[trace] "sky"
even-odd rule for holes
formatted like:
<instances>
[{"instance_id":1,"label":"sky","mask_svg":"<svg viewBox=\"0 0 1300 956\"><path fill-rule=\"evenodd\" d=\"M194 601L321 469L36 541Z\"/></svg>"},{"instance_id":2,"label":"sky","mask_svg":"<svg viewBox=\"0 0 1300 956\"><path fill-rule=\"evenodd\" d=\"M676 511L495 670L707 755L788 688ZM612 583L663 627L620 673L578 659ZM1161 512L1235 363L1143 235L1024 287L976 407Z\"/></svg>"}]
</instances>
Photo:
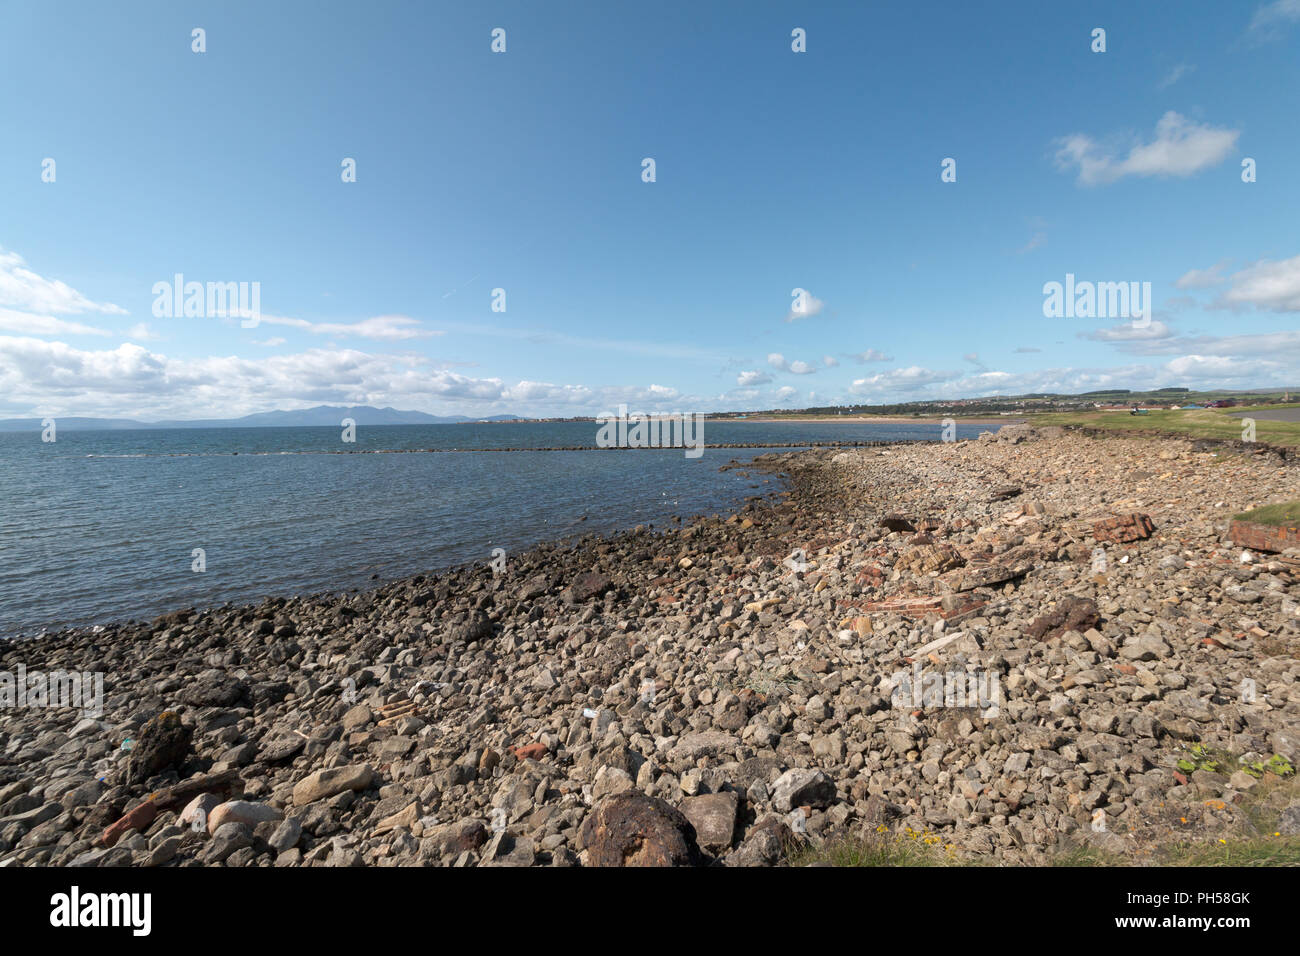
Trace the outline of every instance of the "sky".
<instances>
[{"instance_id":1,"label":"sky","mask_svg":"<svg viewBox=\"0 0 1300 956\"><path fill-rule=\"evenodd\" d=\"M219 417L324 404L369 404L441 414L558 416L783 408L1113 388L1245 388L1300 385L1300 0L1160 4L659 2L654 4L556 3L59 2L9 0L0 54L0 417L78 415L150 419ZM1068 316L1045 315L1046 285L1150 282L1150 311L1137 319L1099 308ZM177 276L201 286L192 314L167 314ZM245 311L206 298L208 284L246 283Z\"/></svg>"}]
</instances>

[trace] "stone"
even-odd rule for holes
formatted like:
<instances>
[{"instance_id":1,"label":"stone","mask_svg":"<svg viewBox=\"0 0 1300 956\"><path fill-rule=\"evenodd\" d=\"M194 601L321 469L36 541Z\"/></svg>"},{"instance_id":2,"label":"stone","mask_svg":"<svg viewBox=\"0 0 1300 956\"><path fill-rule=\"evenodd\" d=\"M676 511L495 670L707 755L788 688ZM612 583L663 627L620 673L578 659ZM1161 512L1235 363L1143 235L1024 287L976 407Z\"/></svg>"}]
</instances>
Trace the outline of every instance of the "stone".
<instances>
[{"instance_id":1,"label":"stone","mask_svg":"<svg viewBox=\"0 0 1300 956\"><path fill-rule=\"evenodd\" d=\"M207 793L194 797L183 809L179 817L180 824L194 829L197 821L197 829L207 830L207 825L213 810L222 802L216 794Z\"/></svg>"},{"instance_id":2,"label":"stone","mask_svg":"<svg viewBox=\"0 0 1300 956\"><path fill-rule=\"evenodd\" d=\"M293 802L295 806L304 806L319 800L325 799L346 791L361 791L367 789L374 779L373 769L367 764L356 764L342 767L317 771L299 781L293 788Z\"/></svg>"},{"instance_id":3,"label":"stone","mask_svg":"<svg viewBox=\"0 0 1300 956\"><path fill-rule=\"evenodd\" d=\"M697 842L700 847L716 855L730 848L735 834L740 797L733 790L714 793L684 798L680 806L681 811L695 829Z\"/></svg>"},{"instance_id":4,"label":"stone","mask_svg":"<svg viewBox=\"0 0 1300 956\"><path fill-rule=\"evenodd\" d=\"M253 846L253 830L245 824L232 822L225 824L216 831L207 845L200 855L200 861L206 865L221 863L238 850Z\"/></svg>"},{"instance_id":5,"label":"stone","mask_svg":"<svg viewBox=\"0 0 1300 956\"><path fill-rule=\"evenodd\" d=\"M916 531L915 526L905 516L895 513L883 516L880 520L880 526L885 529L891 532L896 532L911 533Z\"/></svg>"},{"instance_id":6,"label":"stone","mask_svg":"<svg viewBox=\"0 0 1300 956\"><path fill-rule=\"evenodd\" d=\"M536 857L533 841L525 837L520 837L503 830L495 834L484 848L479 867L525 867L534 865Z\"/></svg>"},{"instance_id":7,"label":"stone","mask_svg":"<svg viewBox=\"0 0 1300 956\"><path fill-rule=\"evenodd\" d=\"M373 713L368 705L362 703L354 706L343 715L342 725L345 732L351 732L366 727L375 719Z\"/></svg>"},{"instance_id":8,"label":"stone","mask_svg":"<svg viewBox=\"0 0 1300 956\"><path fill-rule=\"evenodd\" d=\"M271 848L280 854L297 846L302 836L302 826L297 817L289 817L280 822L268 841Z\"/></svg>"},{"instance_id":9,"label":"stone","mask_svg":"<svg viewBox=\"0 0 1300 956\"><path fill-rule=\"evenodd\" d=\"M1095 602L1090 599L1077 597L1066 597L1051 611L1034 619L1026 629L1025 633L1038 640L1048 640L1061 635L1068 631L1075 631L1081 634L1098 626L1101 620Z\"/></svg>"},{"instance_id":10,"label":"stone","mask_svg":"<svg viewBox=\"0 0 1300 956\"><path fill-rule=\"evenodd\" d=\"M608 795L616 793L633 788L636 784L629 773L624 770L607 765L601 767L597 773L592 786L593 799L598 801Z\"/></svg>"},{"instance_id":11,"label":"stone","mask_svg":"<svg viewBox=\"0 0 1300 956\"><path fill-rule=\"evenodd\" d=\"M638 867L695 866L702 861L693 826L682 813L664 801L635 790L628 790L611 796L597 804L584 822L581 831L582 842L588 856L588 865L600 867Z\"/></svg>"},{"instance_id":12,"label":"stone","mask_svg":"<svg viewBox=\"0 0 1300 956\"><path fill-rule=\"evenodd\" d=\"M426 832L423 842L431 847L435 856L454 856L469 851L474 851L483 846L489 839L489 833L483 822L477 819L467 818L453 823L437 826Z\"/></svg>"},{"instance_id":13,"label":"stone","mask_svg":"<svg viewBox=\"0 0 1300 956\"><path fill-rule=\"evenodd\" d=\"M419 819L423 813L420 801L417 799L408 804L405 808L381 820L377 825L374 831L376 835L381 835L396 829L410 829Z\"/></svg>"},{"instance_id":14,"label":"stone","mask_svg":"<svg viewBox=\"0 0 1300 956\"><path fill-rule=\"evenodd\" d=\"M127 759L122 779L127 786L142 784L164 770L182 764L189 756L192 731L183 724L179 715L172 711L164 711L145 723Z\"/></svg>"},{"instance_id":15,"label":"stone","mask_svg":"<svg viewBox=\"0 0 1300 956\"><path fill-rule=\"evenodd\" d=\"M241 800L231 800L217 805L209 812L207 826L209 834L213 834L224 824L228 822L242 823L254 829L262 822L277 822L283 819L283 813L268 804Z\"/></svg>"},{"instance_id":16,"label":"stone","mask_svg":"<svg viewBox=\"0 0 1300 956\"><path fill-rule=\"evenodd\" d=\"M562 599L571 604L582 603L602 594L612 587L612 580L609 575L595 571L585 571L576 576L572 582L562 593Z\"/></svg>"},{"instance_id":17,"label":"stone","mask_svg":"<svg viewBox=\"0 0 1300 956\"><path fill-rule=\"evenodd\" d=\"M836 790L834 782L821 770L792 768L781 775L772 786L772 802L777 811L790 812L796 807L809 806L816 808L824 808L836 799Z\"/></svg>"},{"instance_id":18,"label":"stone","mask_svg":"<svg viewBox=\"0 0 1300 956\"><path fill-rule=\"evenodd\" d=\"M1129 638L1119 650L1119 655L1127 660L1136 661L1149 661L1168 657L1171 651L1167 643L1156 635L1148 632Z\"/></svg>"},{"instance_id":19,"label":"stone","mask_svg":"<svg viewBox=\"0 0 1300 956\"><path fill-rule=\"evenodd\" d=\"M693 761L702 756L717 756L733 753L740 742L730 734L717 731L701 731L683 735L675 746L670 750L669 758L674 760L685 759Z\"/></svg>"},{"instance_id":20,"label":"stone","mask_svg":"<svg viewBox=\"0 0 1300 956\"><path fill-rule=\"evenodd\" d=\"M243 704L247 704L251 701L249 685L237 677L218 670L211 670L203 673L180 693L180 702L196 708L209 707L228 708Z\"/></svg>"},{"instance_id":21,"label":"stone","mask_svg":"<svg viewBox=\"0 0 1300 956\"><path fill-rule=\"evenodd\" d=\"M1147 514L1132 513L1102 520L1094 523L1092 530L1093 537L1100 542L1110 542L1118 544L1129 543L1149 538L1154 531L1153 523Z\"/></svg>"}]
</instances>

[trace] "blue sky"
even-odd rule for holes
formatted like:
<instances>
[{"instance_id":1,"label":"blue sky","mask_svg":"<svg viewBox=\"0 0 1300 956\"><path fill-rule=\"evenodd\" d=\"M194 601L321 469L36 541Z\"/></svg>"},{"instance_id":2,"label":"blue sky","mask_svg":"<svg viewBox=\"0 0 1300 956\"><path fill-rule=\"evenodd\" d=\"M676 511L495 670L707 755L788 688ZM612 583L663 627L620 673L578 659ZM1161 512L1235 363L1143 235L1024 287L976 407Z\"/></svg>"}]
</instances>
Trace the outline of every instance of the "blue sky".
<instances>
[{"instance_id":1,"label":"blue sky","mask_svg":"<svg viewBox=\"0 0 1300 956\"><path fill-rule=\"evenodd\" d=\"M333 10L319 3L48 3L10 2L0 48L0 415L207 417L328 403L389 405L444 414L592 415L626 403L635 411L708 411L1121 387L1300 385L1300 123L1300 1L1156 4L933 3L371 4ZM1152 283L1150 319L1043 317L1043 286L1073 273L1080 281ZM156 316L154 286L181 273L186 281L259 283L260 321L249 329L233 315ZM943 159L956 159L956 182L940 181ZM808 291L806 312L792 312L794 288ZM506 52L492 52L492 29L505 29ZM793 29L806 30L806 53L791 50ZM356 182L341 181L343 159L356 160ZM1256 160L1256 182L1241 181L1244 158ZM205 30L206 52L193 52L192 29ZM1105 29L1106 52L1092 52L1096 27ZM654 158L656 182L642 181L645 157ZM496 288L505 289L505 312L491 310Z\"/></svg>"}]
</instances>

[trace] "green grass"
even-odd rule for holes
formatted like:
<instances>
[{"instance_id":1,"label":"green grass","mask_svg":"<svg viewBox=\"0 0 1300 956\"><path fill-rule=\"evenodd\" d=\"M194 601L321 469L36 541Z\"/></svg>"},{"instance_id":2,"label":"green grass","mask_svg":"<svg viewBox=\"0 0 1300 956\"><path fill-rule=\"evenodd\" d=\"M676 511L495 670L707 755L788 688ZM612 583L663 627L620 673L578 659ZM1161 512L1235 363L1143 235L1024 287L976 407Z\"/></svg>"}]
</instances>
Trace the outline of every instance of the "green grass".
<instances>
[{"instance_id":1,"label":"green grass","mask_svg":"<svg viewBox=\"0 0 1300 956\"><path fill-rule=\"evenodd\" d=\"M1052 867L1218 867L1300 867L1300 838L1267 835L1254 837L1227 837L1210 841L1177 841L1163 844L1153 853L1135 858L1086 846L1073 848L1053 855L1049 862ZM992 858L957 856L954 850L941 844L930 844L895 834L854 838L842 838L794 852L789 859L792 866L819 864L837 867L904 867L979 866L992 864Z\"/></svg>"},{"instance_id":2,"label":"green grass","mask_svg":"<svg viewBox=\"0 0 1300 956\"><path fill-rule=\"evenodd\" d=\"M1241 412L1242 408L1224 409L1153 410L1148 414L1135 416L1124 410L1037 414L1029 417L1033 425L1071 425L1118 431L1138 430L1180 437L1243 440L1242 420L1229 416L1227 412ZM1284 447L1300 447L1300 422L1279 422L1259 419L1255 425L1255 440L1261 443Z\"/></svg>"},{"instance_id":3,"label":"green grass","mask_svg":"<svg viewBox=\"0 0 1300 956\"><path fill-rule=\"evenodd\" d=\"M1050 863L1054 866L1073 867L1125 867L1129 866L1206 867L1228 866L1237 867L1300 867L1300 838L1268 836L1242 839L1228 838L1207 842L1175 842L1162 845L1154 855L1137 859L1088 847L1077 848L1055 855Z\"/></svg>"},{"instance_id":4,"label":"green grass","mask_svg":"<svg viewBox=\"0 0 1300 956\"><path fill-rule=\"evenodd\" d=\"M830 840L820 845L807 847L792 853L790 860L791 866L807 866L815 863L841 867L928 867L956 865L962 862L951 845L944 845L936 835L909 830L901 833L874 833L859 837ZM981 861L968 861L973 865Z\"/></svg>"},{"instance_id":5,"label":"green grass","mask_svg":"<svg viewBox=\"0 0 1300 956\"><path fill-rule=\"evenodd\" d=\"M1239 514L1233 516L1233 520L1245 521L1274 526L1295 526L1300 525L1300 500L1269 505Z\"/></svg>"}]
</instances>

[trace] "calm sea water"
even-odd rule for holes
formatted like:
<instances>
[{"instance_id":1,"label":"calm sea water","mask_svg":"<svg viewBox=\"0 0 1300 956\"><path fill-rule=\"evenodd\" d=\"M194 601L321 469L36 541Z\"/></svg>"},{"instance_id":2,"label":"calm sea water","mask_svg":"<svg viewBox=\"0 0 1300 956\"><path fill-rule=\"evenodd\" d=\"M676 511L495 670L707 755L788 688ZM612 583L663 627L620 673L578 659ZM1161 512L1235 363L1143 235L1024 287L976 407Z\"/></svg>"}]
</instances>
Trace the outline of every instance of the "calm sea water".
<instances>
[{"instance_id":1,"label":"calm sea water","mask_svg":"<svg viewBox=\"0 0 1300 956\"><path fill-rule=\"evenodd\" d=\"M57 627L146 618L181 607L257 600L263 596L345 590L471 561L488 561L498 546L508 553L547 540L590 531L604 532L732 508L746 496L778 490L775 478L718 470L730 460L750 461L761 449L709 449L698 459L686 459L681 449L492 453L484 448L596 445L593 423L513 423L485 425L359 426L355 444L342 444L339 427L59 431L55 443L41 443L39 432L0 433L0 636L33 635ZM938 440L939 425L707 422L706 442L820 442L836 440ZM423 449L472 449L464 453L330 454L326 452ZM206 571L192 571L192 551L205 551ZM983 427L959 425L958 438L975 437Z\"/></svg>"}]
</instances>

